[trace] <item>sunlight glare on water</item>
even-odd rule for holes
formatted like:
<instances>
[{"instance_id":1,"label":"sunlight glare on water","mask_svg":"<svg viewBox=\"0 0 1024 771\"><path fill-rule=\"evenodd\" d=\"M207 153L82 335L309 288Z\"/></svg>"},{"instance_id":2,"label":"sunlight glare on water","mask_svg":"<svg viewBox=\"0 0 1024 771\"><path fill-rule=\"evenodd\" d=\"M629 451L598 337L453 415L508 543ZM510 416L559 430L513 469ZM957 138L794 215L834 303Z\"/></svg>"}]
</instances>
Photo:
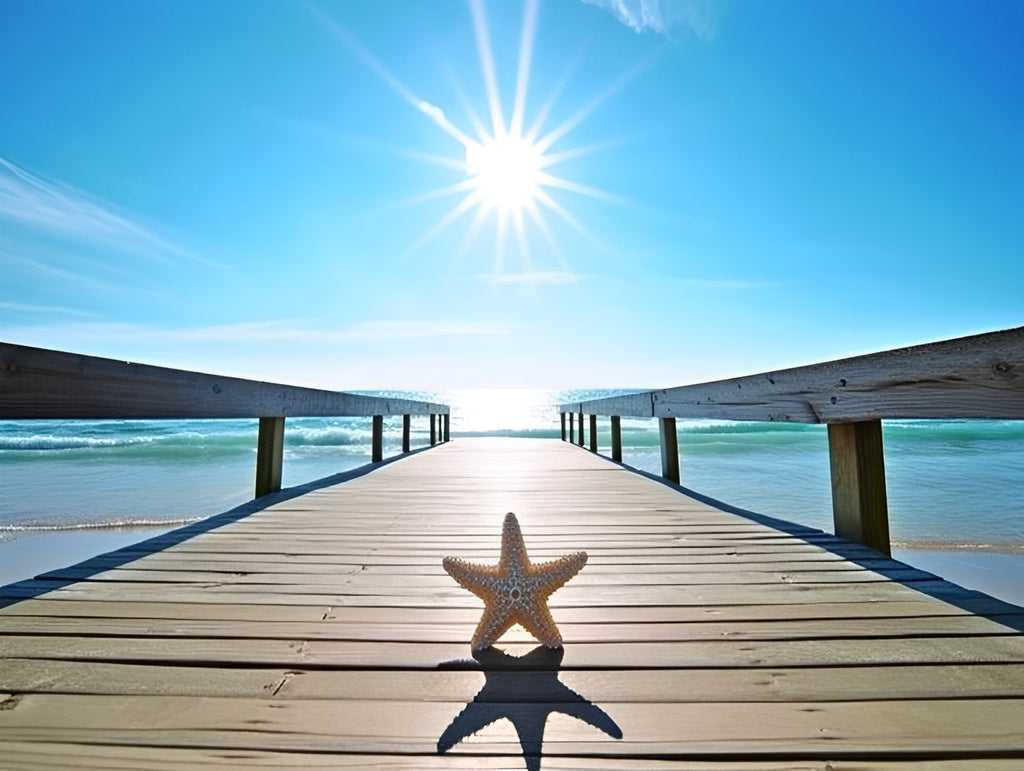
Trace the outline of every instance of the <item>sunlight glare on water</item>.
<instances>
[{"instance_id":1,"label":"sunlight glare on water","mask_svg":"<svg viewBox=\"0 0 1024 771\"><path fill-rule=\"evenodd\" d=\"M556 427L558 418L552 399L552 392L544 389L456 389L446 394L452 407L452 431L460 433L482 433L498 431L526 431L550 424L551 429Z\"/></svg>"}]
</instances>

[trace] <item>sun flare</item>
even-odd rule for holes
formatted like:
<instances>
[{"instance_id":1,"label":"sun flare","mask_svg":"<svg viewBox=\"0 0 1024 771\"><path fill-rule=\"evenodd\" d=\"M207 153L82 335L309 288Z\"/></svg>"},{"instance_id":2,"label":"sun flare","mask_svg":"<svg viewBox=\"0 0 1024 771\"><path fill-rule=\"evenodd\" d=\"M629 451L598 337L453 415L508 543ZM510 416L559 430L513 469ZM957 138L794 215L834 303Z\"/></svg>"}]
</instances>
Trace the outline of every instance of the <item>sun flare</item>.
<instances>
[{"instance_id":1,"label":"sun flare","mask_svg":"<svg viewBox=\"0 0 1024 771\"><path fill-rule=\"evenodd\" d=\"M506 134L479 142L473 141L466 145L466 170L476 195L485 207L509 213L516 213L532 206L539 196L543 177L541 171L543 163L542 155L537 145L521 137Z\"/></svg>"},{"instance_id":2,"label":"sun flare","mask_svg":"<svg viewBox=\"0 0 1024 771\"><path fill-rule=\"evenodd\" d=\"M494 222L493 275L518 275L534 280L546 280L552 276L572 276L571 269L551 225L560 223L599 246L603 245L557 199L563 192L608 201L622 200L605 191L575 182L551 171L565 161L593 153L600 145L565 149L564 140L588 116L643 69L639 64L551 129L544 127L562 87L558 84L530 121L526 121L528 88L540 0L524 0L520 42L510 115L499 90L497 72L483 0L468 0L490 120L488 125L468 103L464 104L468 127L451 120L442 107L423 99L393 75L350 34L325 14L317 13L343 43L392 90L459 144L465 157L417 153L420 158L465 176L408 200L404 204L452 196L458 199L406 252L410 254L475 212L453 259L457 260L471 248L487 222ZM508 240L513 243L520 258L521 270L516 274L506 272L503 262ZM544 264L535 263L535 253Z\"/></svg>"}]
</instances>

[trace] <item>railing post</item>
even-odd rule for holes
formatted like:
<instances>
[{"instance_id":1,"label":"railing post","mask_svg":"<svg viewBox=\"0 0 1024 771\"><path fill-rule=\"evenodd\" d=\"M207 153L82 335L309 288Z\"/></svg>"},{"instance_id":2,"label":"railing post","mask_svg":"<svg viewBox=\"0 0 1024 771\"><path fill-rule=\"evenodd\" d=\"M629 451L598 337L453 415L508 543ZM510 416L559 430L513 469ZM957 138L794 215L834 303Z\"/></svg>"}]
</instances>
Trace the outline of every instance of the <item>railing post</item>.
<instances>
[{"instance_id":1,"label":"railing post","mask_svg":"<svg viewBox=\"0 0 1024 771\"><path fill-rule=\"evenodd\" d=\"M574 445L575 442L575 417L574 413L568 413L569 429L569 442Z\"/></svg>"},{"instance_id":2,"label":"railing post","mask_svg":"<svg viewBox=\"0 0 1024 771\"><path fill-rule=\"evenodd\" d=\"M283 444L285 417L260 417L259 422L255 490L255 498L281 490L282 478Z\"/></svg>"},{"instance_id":3,"label":"railing post","mask_svg":"<svg viewBox=\"0 0 1024 771\"><path fill-rule=\"evenodd\" d=\"M617 462L622 462L622 446L621 423L621 416L614 415L610 417L611 423L611 445L612 459Z\"/></svg>"},{"instance_id":4,"label":"railing post","mask_svg":"<svg viewBox=\"0 0 1024 771\"><path fill-rule=\"evenodd\" d=\"M674 417L659 418L659 427L662 464L662 476L676 483L680 483L680 473L676 421Z\"/></svg>"},{"instance_id":5,"label":"railing post","mask_svg":"<svg viewBox=\"0 0 1024 771\"><path fill-rule=\"evenodd\" d=\"M584 414L581 408L579 415L579 424L578 445L583 448L584 444Z\"/></svg>"},{"instance_id":6,"label":"railing post","mask_svg":"<svg viewBox=\"0 0 1024 771\"><path fill-rule=\"evenodd\" d=\"M371 453L371 461L375 463L383 460L383 415L373 415L372 420Z\"/></svg>"},{"instance_id":7,"label":"railing post","mask_svg":"<svg viewBox=\"0 0 1024 771\"><path fill-rule=\"evenodd\" d=\"M589 428L590 448L591 452L598 453L597 417L596 413L589 416Z\"/></svg>"},{"instance_id":8,"label":"railing post","mask_svg":"<svg viewBox=\"0 0 1024 771\"><path fill-rule=\"evenodd\" d=\"M886 555L891 553L890 546L883 452L881 419L855 422L828 424L828 433L834 524L836 535L861 543Z\"/></svg>"},{"instance_id":9,"label":"railing post","mask_svg":"<svg viewBox=\"0 0 1024 771\"><path fill-rule=\"evenodd\" d=\"M563 442L567 440L567 434L566 413L562 412L560 413L561 427L561 438Z\"/></svg>"},{"instance_id":10,"label":"railing post","mask_svg":"<svg viewBox=\"0 0 1024 771\"><path fill-rule=\"evenodd\" d=\"M450 413L444 413L442 417L443 425L443 432L442 441L446 443L450 441Z\"/></svg>"},{"instance_id":11,"label":"railing post","mask_svg":"<svg viewBox=\"0 0 1024 771\"><path fill-rule=\"evenodd\" d=\"M436 419L436 414L431 413L429 417L429 442L430 446L434 446L437 442Z\"/></svg>"},{"instance_id":12,"label":"railing post","mask_svg":"<svg viewBox=\"0 0 1024 771\"><path fill-rule=\"evenodd\" d=\"M403 417L402 444L402 452L406 453L410 452L411 444L411 415L405 413Z\"/></svg>"}]
</instances>

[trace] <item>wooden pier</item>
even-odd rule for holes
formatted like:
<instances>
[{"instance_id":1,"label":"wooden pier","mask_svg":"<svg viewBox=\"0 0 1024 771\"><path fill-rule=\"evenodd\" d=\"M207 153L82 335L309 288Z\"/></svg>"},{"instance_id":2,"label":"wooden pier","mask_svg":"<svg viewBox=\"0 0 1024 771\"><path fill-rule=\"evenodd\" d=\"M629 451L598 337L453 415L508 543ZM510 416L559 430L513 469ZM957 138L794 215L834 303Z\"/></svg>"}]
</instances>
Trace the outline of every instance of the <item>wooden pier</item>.
<instances>
[{"instance_id":1,"label":"wooden pier","mask_svg":"<svg viewBox=\"0 0 1024 771\"><path fill-rule=\"evenodd\" d=\"M0 591L0 750L2 768L234 768L581 769L1018 769L1024 754L1024 609L965 590L835 536L714 506L568 443L530 439L461 439L299 491L280 492L207 522ZM539 561L584 548L591 561L549 603L566 642L553 652L514 630L495 648L473 656L468 642L483 605L441 570L442 557L451 555L488 563L497 561L501 521L507 510L518 514L531 557Z\"/></svg>"},{"instance_id":2,"label":"wooden pier","mask_svg":"<svg viewBox=\"0 0 1024 771\"><path fill-rule=\"evenodd\" d=\"M789 370L561 406L563 440L450 438L449 406L255 382L0 343L0 418L259 418L254 502L143 543L0 589L0 765L2 769L334 768L477 769L884 769L957 771L1024 768L1024 610L889 559L881 420L895 417L1024 419L1024 327ZM836 536L735 509L680 488L677 416L828 423ZM590 562L549 601L565 645L550 651L515 627L496 646L474 654L469 643L483 604L442 570L446 555L492 564L498 560L502 519L515 511L534 562L585 549ZM280 490L285 420L293 416L363 416L372 425L371 465L299 488ZM664 462L660 479L622 466L621 417L658 419ZM401 416L401 453L385 460L383 432ZM412 416L429 419L429 445L416 449L409 442ZM611 419L611 460L598 455L598 415Z\"/></svg>"}]
</instances>

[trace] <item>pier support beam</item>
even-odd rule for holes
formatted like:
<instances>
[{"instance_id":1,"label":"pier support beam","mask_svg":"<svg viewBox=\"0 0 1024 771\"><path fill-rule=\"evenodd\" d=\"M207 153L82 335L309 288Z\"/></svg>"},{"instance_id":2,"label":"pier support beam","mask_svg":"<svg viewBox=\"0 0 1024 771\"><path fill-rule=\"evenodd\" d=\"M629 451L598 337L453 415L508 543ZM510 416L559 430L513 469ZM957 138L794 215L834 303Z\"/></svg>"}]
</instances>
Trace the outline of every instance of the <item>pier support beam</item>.
<instances>
[{"instance_id":1,"label":"pier support beam","mask_svg":"<svg viewBox=\"0 0 1024 771\"><path fill-rule=\"evenodd\" d=\"M573 413L568 413L569 431L569 443L575 443L575 417Z\"/></svg>"},{"instance_id":2,"label":"pier support beam","mask_svg":"<svg viewBox=\"0 0 1024 771\"><path fill-rule=\"evenodd\" d=\"M590 451L594 453L598 453L598 442L597 419L597 415L592 413L589 417L589 427Z\"/></svg>"},{"instance_id":3,"label":"pier support beam","mask_svg":"<svg viewBox=\"0 0 1024 771\"><path fill-rule=\"evenodd\" d=\"M567 440L567 432L566 413L560 413L561 429L561 438L563 442Z\"/></svg>"},{"instance_id":4,"label":"pier support beam","mask_svg":"<svg viewBox=\"0 0 1024 771\"><path fill-rule=\"evenodd\" d=\"M430 414L429 419L429 443L431 447L435 446L437 442L436 420L437 416L434 414Z\"/></svg>"},{"instance_id":5,"label":"pier support beam","mask_svg":"<svg viewBox=\"0 0 1024 771\"><path fill-rule=\"evenodd\" d=\"M280 490L282 482L283 442L285 421L285 417L260 417L259 422L255 491L255 498Z\"/></svg>"},{"instance_id":6,"label":"pier support beam","mask_svg":"<svg viewBox=\"0 0 1024 771\"><path fill-rule=\"evenodd\" d=\"M450 441L450 413L446 413L442 415L443 426L443 430L442 441L446 443Z\"/></svg>"},{"instance_id":7,"label":"pier support beam","mask_svg":"<svg viewBox=\"0 0 1024 771\"><path fill-rule=\"evenodd\" d=\"M584 445L584 414L581 409L578 416L579 426L578 445L583 448Z\"/></svg>"},{"instance_id":8,"label":"pier support beam","mask_svg":"<svg viewBox=\"0 0 1024 771\"><path fill-rule=\"evenodd\" d=\"M676 483L680 483L680 473L676 421L674 417L668 418L659 418L659 428L662 463L662 476Z\"/></svg>"},{"instance_id":9,"label":"pier support beam","mask_svg":"<svg viewBox=\"0 0 1024 771\"><path fill-rule=\"evenodd\" d=\"M377 463L383 460L383 415L373 415L372 420L371 453L371 462Z\"/></svg>"},{"instance_id":10,"label":"pier support beam","mask_svg":"<svg viewBox=\"0 0 1024 771\"><path fill-rule=\"evenodd\" d=\"M616 415L610 416L611 426L611 446L612 460L622 463L622 445L621 422L621 417Z\"/></svg>"},{"instance_id":11,"label":"pier support beam","mask_svg":"<svg viewBox=\"0 0 1024 771\"><path fill-rule=\"evenodd\" d=\"M836 535L861 543L886 555L891 554L890 546L883 452L881 419L856 422L829 424L828 429L834 524Z\"/></svg>"},{"instance_id":12,"label":"pier support beam","mask_svg":"<svg viewBox=\"0 0 1024 771\"><path fill-rule=\"evenodd\" d=\"M407 414L403 414L402 452L406 453L410 452L411 444L411 415Z\"/></svg>"}]
</instances>

